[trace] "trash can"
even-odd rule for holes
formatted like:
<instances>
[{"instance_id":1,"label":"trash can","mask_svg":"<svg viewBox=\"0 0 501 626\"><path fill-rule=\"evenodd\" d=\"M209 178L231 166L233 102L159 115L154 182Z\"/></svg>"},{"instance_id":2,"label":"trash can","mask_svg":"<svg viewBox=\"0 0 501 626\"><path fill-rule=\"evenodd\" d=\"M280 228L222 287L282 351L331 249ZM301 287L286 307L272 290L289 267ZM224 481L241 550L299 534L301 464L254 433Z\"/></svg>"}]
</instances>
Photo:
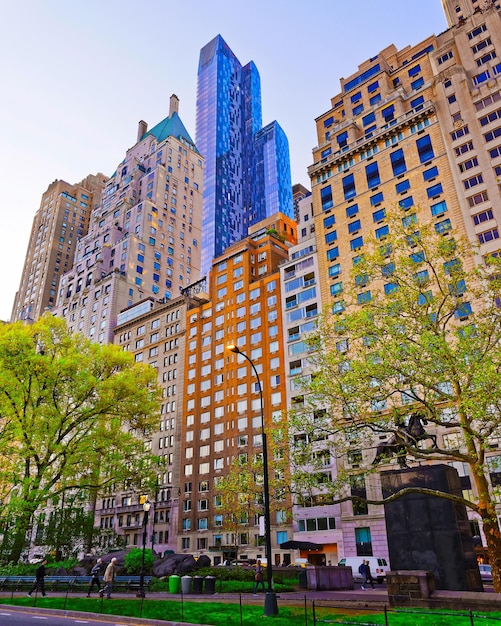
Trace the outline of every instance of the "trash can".
<instances>
[{"instance_id":1,"label":"trash can","mask_svg":"<svg viewBox=\"0 0 501 626\"><path fill-rule=\"evenodd\" d=\"M205 577L205 593L208 594L215 594L215 588L216 578L213 576L209 575Z\"/></svg>"},{"instance_id":2,"label":"trash can","mask_svg":"<svg viewBox=\"0 0 501 626\"><path fill-rule=\"evenodd\" d=\"M193 593L197 594L195 593L201 594L203 591L203 577L201 576L195 576L193 579Z\"/></svg>"},{"instance_id":3,"label":"trash can","mask_svg":"<svg viewBox=\"0 0 501 626\"><path fill-rule=\"evenodd\" d=\"M191 588L192 580L191 576L183 576L181 579L181 590L183 594L188 594L191 592Z\"/></svg>"},{"instance_id":4,"label":"trash can","mask_svg":"<svg viewBox=\"0 0 501 626\"><path fill-rule=\"evenodd\" d=\"M301 569L298 576L299 580L299 585L300 589L306 589L308 588L307 579L307 573L306 569Z\"/></svg>"},{"instance_id":5,"label":"trash can","mask_svg":"<svg viewBox=\"0 0 501 626\"><path fill-rule=\"evenodd\" d=\"M169 578L169 593L173 594L177 594L180 593L180 577L177 575L171 575Z\"/></svg>"}]
</instances>

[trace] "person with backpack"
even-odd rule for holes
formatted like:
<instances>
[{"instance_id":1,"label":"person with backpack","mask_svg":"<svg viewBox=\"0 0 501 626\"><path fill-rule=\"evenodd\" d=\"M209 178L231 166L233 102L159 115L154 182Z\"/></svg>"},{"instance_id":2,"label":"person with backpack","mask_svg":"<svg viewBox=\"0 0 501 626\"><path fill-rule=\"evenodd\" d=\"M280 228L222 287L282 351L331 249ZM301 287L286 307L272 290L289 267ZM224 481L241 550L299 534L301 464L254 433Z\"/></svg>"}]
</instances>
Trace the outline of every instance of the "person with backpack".
<instances>
[{"instance_id":1,"label":"person with backpack","mask_svg":"<svg viewBox=\"0 0 501 626\"><path fill-rule=\"evenodd\" d=\"M102 564L102 559L99 557L96 563L91 570L90 575L91 573L91 579L88 590L87 597L90 597L91 592L95 584L99 592L100 586L100 576Z\"/></svg>"},{"instance_id":2,"label":"person with backpack","mask_svg":"<svg viewBox=\"0 0 501 626\"><path fill-rule=\"evenodd\" d=\"M363 581L361 589L365 590L367 584L370 583L373 590L375 588L373 578L371 572L369 563L367 560L363 560L359 568L359 572L362 576Z\"/></svg>"},{"instance_id":3,"label":"person with backpack","mask_svg":"<svg viewBox=\"0 0 501 626\"><path fill-rule=\"evenodd\" d=\"M263 573L262 565L260 560L258 560L256 565L255 580L254 589L252 594L257 595L258 588L259 584L261 584L263 592L267 591L265 589Z\"/></svg>"}]
</instances>

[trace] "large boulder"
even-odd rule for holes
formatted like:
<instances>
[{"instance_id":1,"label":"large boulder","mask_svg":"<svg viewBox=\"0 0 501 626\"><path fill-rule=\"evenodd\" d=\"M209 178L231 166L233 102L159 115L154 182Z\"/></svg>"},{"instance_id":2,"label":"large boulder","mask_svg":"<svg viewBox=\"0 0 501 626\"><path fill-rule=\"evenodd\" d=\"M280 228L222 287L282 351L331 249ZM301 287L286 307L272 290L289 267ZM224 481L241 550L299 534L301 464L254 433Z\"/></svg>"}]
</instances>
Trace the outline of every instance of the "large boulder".
<instances>
[{"instance_id":1,"label":"large boulder","mask_svg":"<svg viewBox=\"0 0 501 626\"><path fill-rule=\"evenodd\" d=\"M196 562L196 568L199 569L209 567L212 565L210 557L206 555L201 555Z\"/></svg>"},{"instance_id":2,"label":"large boulder","mask_svg":"<svg viewBox=\"0 0 501 626\"><path fill-rule=\"evenodd\" d=\"M184 574L189 573L196 569L197 569L197 562L191 554L172 554L166 556L162 559L156 560L153 566L153 575L157 577L168 576L172 574Z\"/></svg>"}]
</instances>

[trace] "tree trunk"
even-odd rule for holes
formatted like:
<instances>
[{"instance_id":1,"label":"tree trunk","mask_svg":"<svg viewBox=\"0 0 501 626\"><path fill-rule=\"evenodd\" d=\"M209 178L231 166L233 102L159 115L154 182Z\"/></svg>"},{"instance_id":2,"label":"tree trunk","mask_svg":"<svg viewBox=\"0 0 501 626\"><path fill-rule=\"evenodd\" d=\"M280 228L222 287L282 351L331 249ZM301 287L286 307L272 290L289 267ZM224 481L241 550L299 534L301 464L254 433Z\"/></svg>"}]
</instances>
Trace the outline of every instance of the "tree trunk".
<instances>
[{"instance_id":1,"label":"tree trunk","mask_svg":"<svg viewBox=\"0 0 501 626\"><path fill-rule=\"evenodd\" d=\"M501 533L494 506L485 509L481 514L483 525L483 529L486 540L488 557L492 570L494 592L501 593Z\"/></svg>"},{"instance_id":2,"label":"tree trunk","mask_svg":"<svg viewBox=\"0 0 501 626\"><path fill-rule=\"evenodd\" d=\"M86 536L84 538L84 550L87 555L92 553L94 538L94 523L88 525L88 528L86 532ZM90 512L94 521L95 518L95 513L97 505L97 495L98 497L97 489L93 489L90 493L90 499L89 503L90 507Z\"/></svg>"},{"instance_id":3,"label":"tree trunk","mask_svg":"<svg viewBox=\"0 0 501 626\"><path fill-rule=\"evenodd\" d=\"M33 513L30 511L26 510L21 512L16 521L13 531L14 535L14 539L11 550L9 560L14 563L18 562L25 547L26 543L26 536L31 524Z\"/></svg>"}]
</instances>

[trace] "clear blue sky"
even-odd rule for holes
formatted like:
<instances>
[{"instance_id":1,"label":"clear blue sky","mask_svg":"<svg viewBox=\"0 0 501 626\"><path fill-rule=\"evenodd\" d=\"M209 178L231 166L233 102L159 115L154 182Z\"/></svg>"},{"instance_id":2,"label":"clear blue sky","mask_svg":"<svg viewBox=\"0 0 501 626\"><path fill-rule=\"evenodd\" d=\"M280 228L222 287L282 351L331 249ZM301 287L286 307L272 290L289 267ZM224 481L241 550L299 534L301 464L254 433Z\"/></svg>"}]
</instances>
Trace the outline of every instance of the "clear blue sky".
<instances>
[{"instance_id":1,"label":"clear blue sky","mask_svg":"<svg viewBox=\"0 0 501 626\"><path fill-rule=\"evenodd\" d=\"M112 173L136 138L138 120L145 119L150 127L168 115L169 97L174 92L180 99L180 116L194 140L198 57L200 49L217 34L221 34L243 65L252 59L260 71L264 125L277 118L289 138L293 181L309 186L307 172L316 138L314 119L330 108L330 98L339 92L339 78L355 73L358 65L393 42L399 49L445 30L446 24L440 0L318 0L310 4L300 0L185 0L177 2L170 0L19 0L7 3L3 0L0 27L0 73L2 84L0 139L0 207L1 217L0 242L1 280L0 319L8 320L21 274L33 217L39 206L40 196L55 178L72 183L78 182L89 173Z\"/></svg>"}]
</instances>

